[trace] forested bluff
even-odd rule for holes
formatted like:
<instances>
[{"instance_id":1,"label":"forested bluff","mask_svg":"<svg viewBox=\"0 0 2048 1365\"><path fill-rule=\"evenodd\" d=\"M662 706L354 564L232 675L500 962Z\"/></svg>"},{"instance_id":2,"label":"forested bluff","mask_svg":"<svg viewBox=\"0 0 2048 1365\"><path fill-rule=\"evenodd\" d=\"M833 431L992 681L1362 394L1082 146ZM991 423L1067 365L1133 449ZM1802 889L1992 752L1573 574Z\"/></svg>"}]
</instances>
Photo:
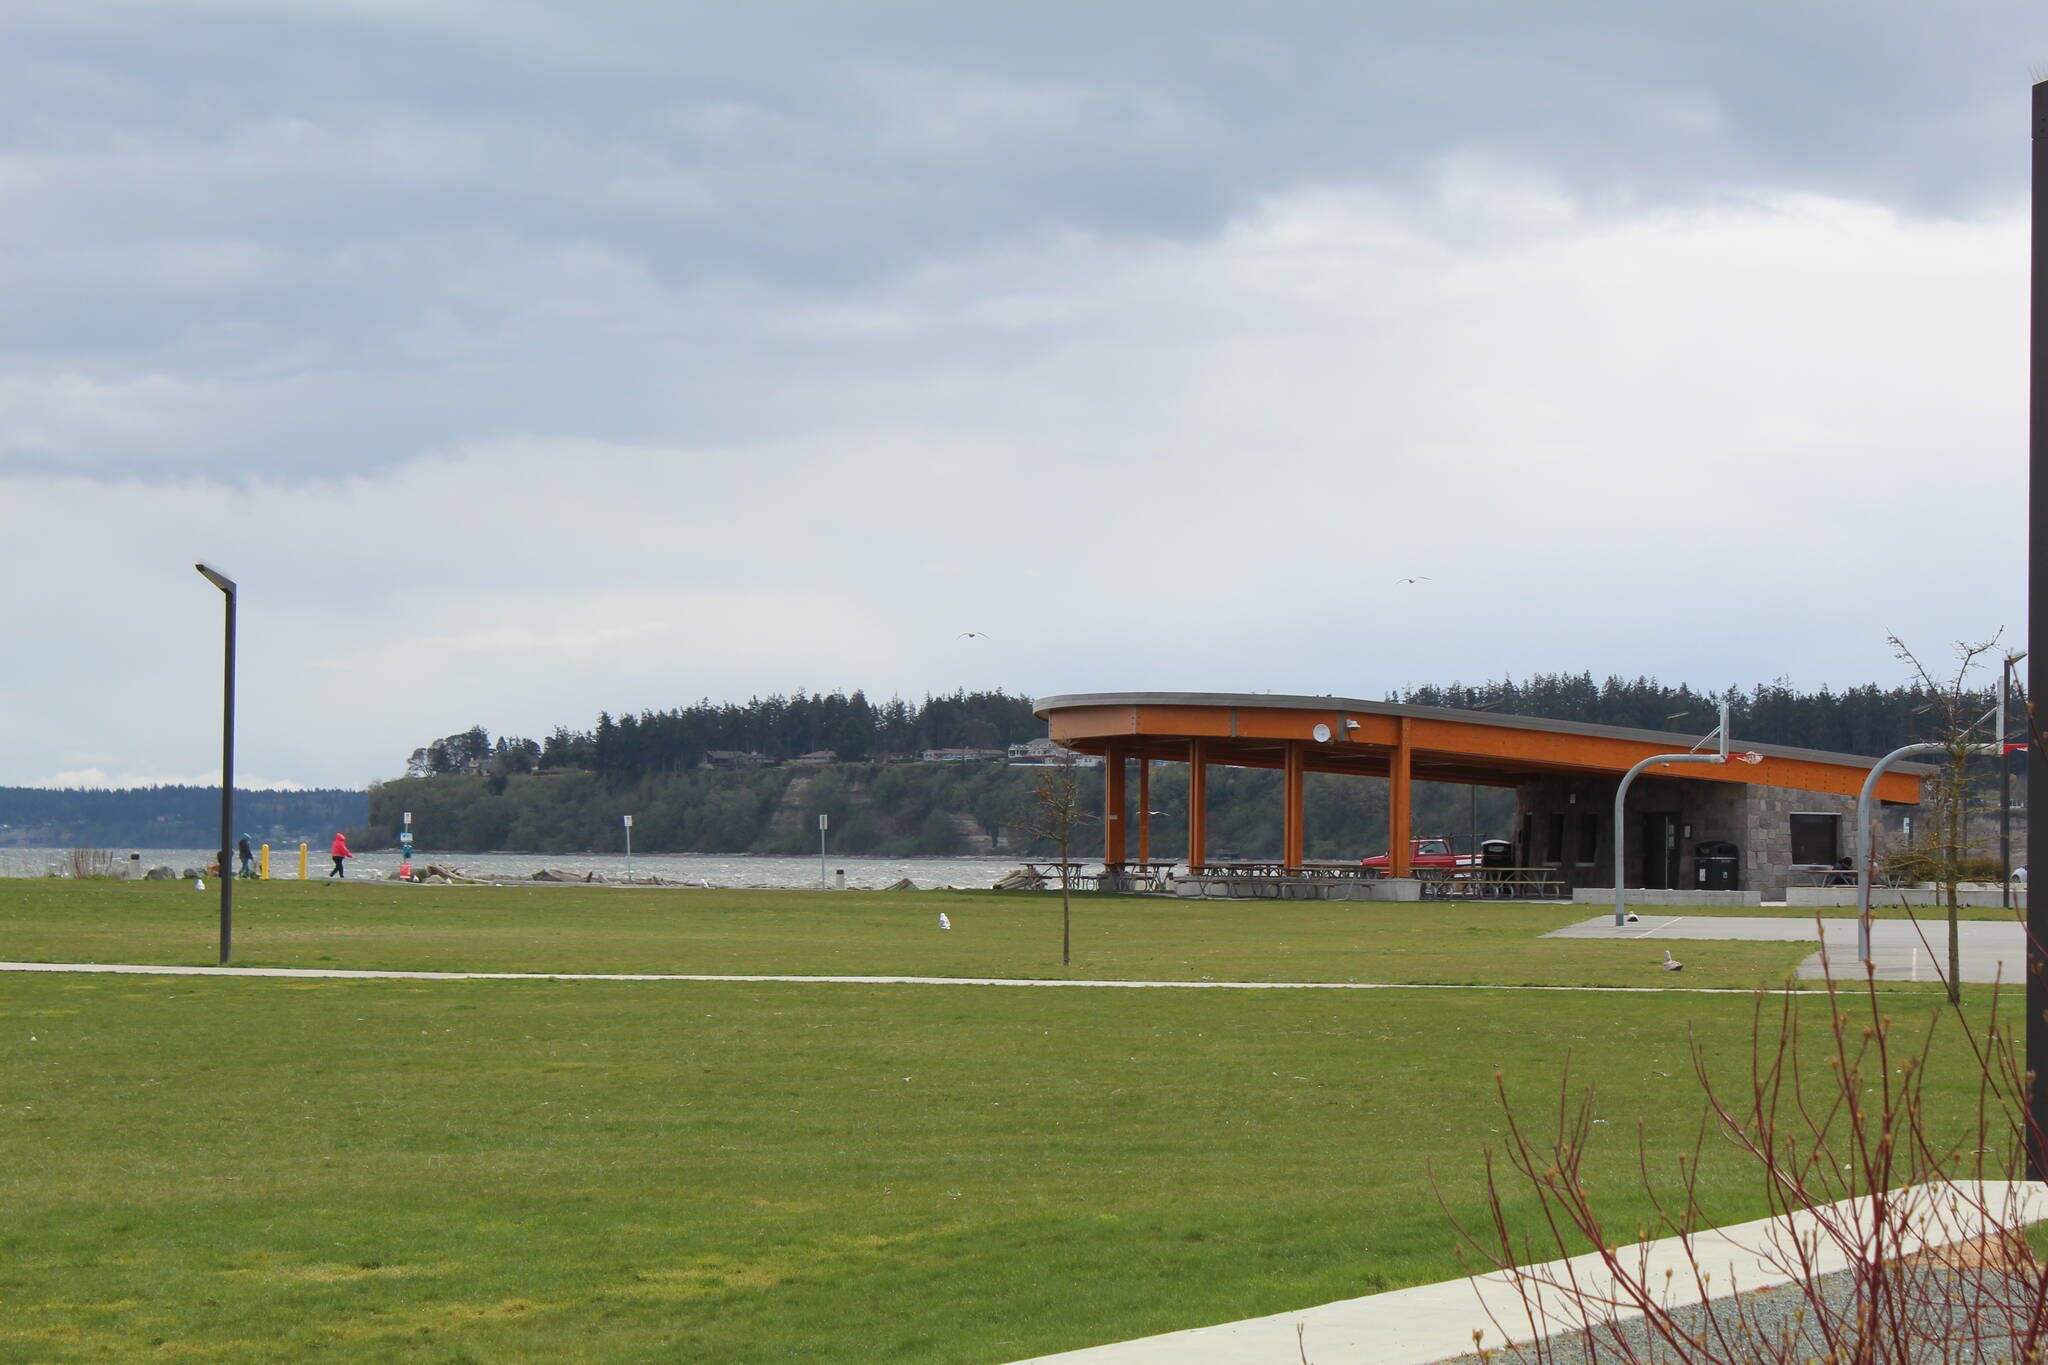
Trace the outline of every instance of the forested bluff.
<instances>
[{"instance_id":1,"label":"forested bluff","mask_svg":"<svg viewBox=\"0 0 2048 1365\"><path fill-rule=\"evenodd\" d=\"M588 731L560 727L542 740L492 736L480 726L421 747L407 760L407 775L361 791L238 791L236 827L273 844L323 840L346 828L358 848L388 847L404 811L411 811L421 850L615 851L623 847L622 816L633 814L635 852L815 853L818 813L829 815L829 847L843 854L1045 854L1048 846L1017 831L1035 812L1031 791L1044 770L995 762L919 762L932 749L1001 749L1045 735L1028 698L996 691L871 704L860 692L780 696L599 719ZM1387 697L1391 701L1703 734L1726 696L1736 739L1873 755L1912 740L1936 738L1929 693L1918 686L1798 692L1781 683L1703 692L1644 679L1595 681L1584 673L1482 684L1420 687ZM0 846L209 849L218 839L218 788L155 787L127 790L0 789ZM1387 821L1384 781L1310 775L1306 806L1310 857L1343 858L1381 851ZM1278 773L1216 767L1210 785L1210 847L1250 858L1277 856L1280 843ZM1152 852L1167 858L1184 852L1186 768L1158 763L1152 772ZM1472 789L1417 783L1414 831L1469 836L1475 824ZM1476 822L1481 836L1506 833L1513 794L1480 789ZM707 753L759 754L765 766L740 771L706 767ZM1080 770L1087 805L1100 809L1101 771ZM1078 851L1098 850L1101 831L1090 821L1075 834ZM839 761L803 766L788 760L828 748Z\"/></svg>"},{"instance_id":2,"label":"forested bluff","mask_svg":"<svg viewBox=\"0 0 2048 1365\"><path fill-rule=\"evenodd\" d=\"M1003 749L1045 735L1028 698L994 691L872 704L859 691L781 696L600 718L588 731L560 727L543 739L491 735L481 725L414 750L405 777L372 786L361 847L386 847L409 810L421 849L616 852L624 843L623 816L632 815L635 852L815 853L819 814L829 816L829 848L842 854L935 855L987 853L1042 858L1050 845L1021 831L1037 820L1033 790L1045 770L995 761L918 761L928 749ZM1799 692L1781 682L1713 691L1583 674L1416 688L1388 696L1389 701L1699 734L1711 729L1725 697L1738 740L1872 755L1934 734L1929 691L1917 686ZM1382 851L1388 796L1384 780L1310 775L1306 796L1308 856L1336 860ZM1253 858L1278 856L1280 846L1279 773L1214 767L1210 776L1209 847ZM1512 792L1420 783L1413 788L1415 833L1504 835L1514 807ZM1183 764L1157 764L1151 778L1152 854L1164 858L1184 853L1187 777ZM1090 767L1079 772L1087 807L1100 810L1102 773ZM763 766L737 769L715 766L710 754L758 755ZM1076 850L1098 850L1100 830L1092 821L1076 829ZM789 762L830 749L833 762Z\"/></svg>"}]
</instances>

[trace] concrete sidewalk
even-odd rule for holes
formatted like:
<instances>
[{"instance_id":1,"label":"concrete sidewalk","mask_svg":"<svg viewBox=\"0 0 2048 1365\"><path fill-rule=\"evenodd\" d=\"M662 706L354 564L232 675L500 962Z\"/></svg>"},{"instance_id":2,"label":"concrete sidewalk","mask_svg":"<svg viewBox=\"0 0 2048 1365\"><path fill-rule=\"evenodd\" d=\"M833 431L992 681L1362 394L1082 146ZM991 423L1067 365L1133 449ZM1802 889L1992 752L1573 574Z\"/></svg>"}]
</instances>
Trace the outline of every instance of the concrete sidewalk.
<instances>
[{"instance_id":1,"label":"concrete sidewalk","mask_svg":"<svg viewBox=\"0 0 2048 1365\"><path fill-rule=\"evenodd\" d=\"M1857 955L1857 922L1853 917L1832 919L1645 915L1637 922L1615 927L1611 912L1556 931L1544 937L1576 938L1819 942L1821 949L1799 965L1798 976L1817 980L1831 973L1839 983L1862 978ZM1948 929L1945 917L1916 920L1879 919L1872 922L1871 947L1877 980L1934 982L1947 965ZM2025 933L2017 921L1964 920L1957 924L1961 977L1964 982L2021 984L2024 979Z\"/></svg>"},{"instance_id":2,"label":"concrete sidewalk","mask_svg":"<svg viewBox=\"0 0 2048 1365\"><path fill-rule=\"evenodd\" d=\"M1315 1365L1427 1365L1471 1354L1476 1330L1490 1348L1533 1335L1521 1293L1503 1276L1491 1275L1405 1289L1283 1313L1032 1358L1014 1365L1283 1365L1306 1358ZM1764 1219L1693 1236L1690 1257L1678 1237L1620 1248L1617 1261L1648 1284L1663 1284L1666 1268L1673 1272L1663 1304L1675 1308L1703 1301L1691 1266L1710 1272L1716 1297L1791 1283L1797 1266L1816 1276L1847 1266L1845 1252L1821 1232L1821 1221L1809 1212L1786 1219ZM2048 1219L2048 1186L2038 1182L1972 1182L1961 1186L1908 1192L1908 1231L1899 1248L1900 1254L1965 1241L1999 1227ZM1612 1293L1615 1279L1596 1252L1528 1269L1526 1278L1553 1287L1542 1295L1550 1335L1582 1325L1557 1285L1574 1285L1593 1297ZM1870 1216L1864 1200L1832 1205L1833 1214L1848 1222ZM1994 1211L1987 1220L1971 1204Z\"/></svg>"},{"instance_id":3,"label":"concrete sidewalk","mask_svg":"<svg viewBox=\"0 0 2048 1365\"><path fill-rule=\"evenodd\" d=\"M303 979L573 982L668 982L850 985L970 986L1139 990L1303 991L1493 991L1574 993L1685 994L1754 994L1747 988L1688 987L1666 983L1645 987L1506 985L1450 983L1306 982L1246 982L1203 980L1113 980L1058 978L985 978L876 975L825 975L446 971L79 963L0 962L0 973L60 973Z\"/></svg>"}]
</instances>

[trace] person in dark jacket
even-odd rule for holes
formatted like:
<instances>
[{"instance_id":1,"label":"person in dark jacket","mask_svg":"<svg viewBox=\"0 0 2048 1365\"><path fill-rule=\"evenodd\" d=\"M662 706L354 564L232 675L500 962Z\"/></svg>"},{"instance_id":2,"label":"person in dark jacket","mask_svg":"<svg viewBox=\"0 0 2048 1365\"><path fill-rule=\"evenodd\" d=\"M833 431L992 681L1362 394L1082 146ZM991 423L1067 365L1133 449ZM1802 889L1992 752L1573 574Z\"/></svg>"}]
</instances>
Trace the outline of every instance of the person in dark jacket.
<instances>
[{"instance_id":1,"label":"person in dark jacket","mask_svg":"<svg viewBox=\"0 0 2048 1365\"><path fill-rule=\"evenodd\" d=\"M329 879L337 877L345 878L344 860L353 856L346 843L344 834L338 831L331 847L331 853L333 860L333 867L329 875Z\"/></svg>"},{"instance_id":2,"label":"person in dark jacket","mask_svg":"<svg viewBox=\"0 0 2048 1365\"><path fill-rule=\"evenodd\" d=\"M254 879L256 875L252 865L253 852L250 836L245 832L239 839L236 850L239 866L238 877L245 879Z\"/></svg>"}]
</instances>

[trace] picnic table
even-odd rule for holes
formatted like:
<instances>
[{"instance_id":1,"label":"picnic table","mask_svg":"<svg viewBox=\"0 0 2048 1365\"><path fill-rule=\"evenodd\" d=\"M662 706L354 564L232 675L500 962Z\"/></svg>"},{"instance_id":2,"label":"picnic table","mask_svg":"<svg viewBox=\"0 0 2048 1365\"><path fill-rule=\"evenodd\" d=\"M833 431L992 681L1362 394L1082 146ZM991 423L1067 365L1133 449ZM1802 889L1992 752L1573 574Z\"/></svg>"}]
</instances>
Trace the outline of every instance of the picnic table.
<instances>
[{"instance_id":1,"label":"picnic table","mask_svg":"<svg viewBox=\"0 0 2048 1365\"><path fill-rule=\"evenodd\" d=\"M1237 861L1233 862L1219 862L1190 865L1189 870L1191 875L1206 876L1275 877L1282 875L1284 865L1276 861Z\"/></svg>"},{"instance_id":2,"label":"picnic table","mask_svg":"<svg viewBox=\"0 0 2048 1365\"><path fill-rule=\"evenodd\" d=\"M1564 899L1572 893L1569 881L1556 866L1540 867L1485 867L1436 870L1446 874L1422 879L1421 898L1434 900L1463 899Z\"/></svg>"},{"instance_id":3,"label":"picnic table","mask_svg":"<svg viewBox=\"0 0 2048 1365\"><path fill-rule=\"evenodd\" d=\"M1105 862L1101 876L1101 889L1118 890L1161 890L1169 873L1180 864L1177 860L1127 860L1120 862Z\"/></svg>"},{"instance_id":4,"label":"picnic table","mask_svg":"<svg viewBox=\"0 0 2048 1365\"><path fill-rule=\"evenodd\" d=\"M1805 878L1804 885L1827 887L1855 887L1858 883L1858 871L1854 868L1843 868L1834 864L1797 864L1788 869L1794 874ZM1888 881L1881 872L1873 870L1871 881L1873 888L1889 885Z\"/></svg>"}]
</instances>

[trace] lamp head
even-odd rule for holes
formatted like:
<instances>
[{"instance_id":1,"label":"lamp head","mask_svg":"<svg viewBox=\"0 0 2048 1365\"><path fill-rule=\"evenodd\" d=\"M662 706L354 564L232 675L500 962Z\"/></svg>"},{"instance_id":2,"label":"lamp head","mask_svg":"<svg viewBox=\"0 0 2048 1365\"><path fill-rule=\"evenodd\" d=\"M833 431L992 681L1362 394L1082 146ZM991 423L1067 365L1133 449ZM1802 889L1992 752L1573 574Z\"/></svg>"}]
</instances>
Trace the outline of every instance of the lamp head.
<instances>
[{"instance_id":1,"label":"lamp head","mask_svg":"<svg viewBox=\"0 0 2048 1365\"><path fill-rule=\"evenodd\" d=\"M238 585L224 574L201 561L195 565L195 569L218 589L231 596L236 594Z\"/></svg>"}]
</instances>

